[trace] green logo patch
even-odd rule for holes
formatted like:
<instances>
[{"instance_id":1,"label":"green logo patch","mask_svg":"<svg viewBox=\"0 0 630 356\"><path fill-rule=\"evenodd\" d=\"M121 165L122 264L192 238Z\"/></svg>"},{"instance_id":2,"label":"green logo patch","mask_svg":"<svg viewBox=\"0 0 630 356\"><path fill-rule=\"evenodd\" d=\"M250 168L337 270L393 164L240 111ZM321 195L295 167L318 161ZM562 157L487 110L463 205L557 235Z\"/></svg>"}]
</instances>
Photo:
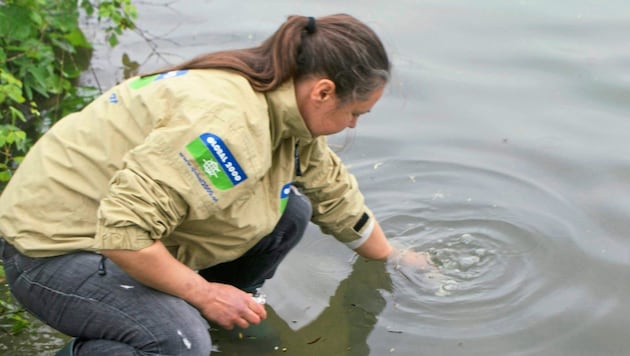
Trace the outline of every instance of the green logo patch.
<instances>
[{"instance_id":1,"label":"green logo patch","mask_svg":"<svg viewBox=\"0 0 630 356\"><path fill-rule=\"evenodd\" d=\"M187 150L201 168L205 175L217 189L226 190L231 188L247 179L247 176L221 138L213 134L208 133L204 133L186 146Z\"/></svg>"}]
</instances>

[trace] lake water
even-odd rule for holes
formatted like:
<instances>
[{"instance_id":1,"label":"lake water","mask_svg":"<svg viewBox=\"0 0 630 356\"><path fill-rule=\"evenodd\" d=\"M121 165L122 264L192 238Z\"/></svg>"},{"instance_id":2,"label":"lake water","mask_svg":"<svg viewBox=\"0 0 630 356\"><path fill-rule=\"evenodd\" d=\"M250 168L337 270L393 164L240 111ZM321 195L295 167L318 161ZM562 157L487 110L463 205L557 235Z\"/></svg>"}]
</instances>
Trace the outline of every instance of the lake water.
<instances>
[{"instance_id":1,"label":"lake water","mask_svg":"<svg viewBox=\"0 0 630 356\"><path fill-rule=\"evenodd\" d=\"M450 0L338 1L195 1L139 1L140 26L152 40L153 47L137 34L126 35L118 48L98 47L86 82L108 87L124 76L121 61L125 53L147 71L208 51L256 45L273 32L289 14L317 16L345 11L365 21L380 34L394 61L394 77L383 98L351 134L331 138L332 144L345 146L340 155L356 175L372 208L393 242L411 249L429 251L440 264L439 274L421 274L362 259L312 226L301 244L293 251L266 287L269 316L263 327L237 332L212 331L221 355L627 355L630 348L628 329L630 322L630 251L628 221L630 213L630 55L630 3L619 1L515 1L481 0L470 2ZM5 350L50 349L63 341L44 329L39 338L13 338L5 343Z\"/></svg>"}]
</instances>

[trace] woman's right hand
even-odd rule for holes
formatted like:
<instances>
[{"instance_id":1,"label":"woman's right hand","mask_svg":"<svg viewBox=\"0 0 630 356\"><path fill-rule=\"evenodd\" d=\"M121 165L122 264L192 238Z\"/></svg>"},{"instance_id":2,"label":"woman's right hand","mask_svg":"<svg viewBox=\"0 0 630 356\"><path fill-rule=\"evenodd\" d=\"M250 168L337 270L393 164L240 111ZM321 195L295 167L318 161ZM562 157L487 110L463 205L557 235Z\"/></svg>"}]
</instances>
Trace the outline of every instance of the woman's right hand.
<instances>
[{"instance_id":1,"label":"woman's right hand","mask_svg":"<svg viewBox=\"0 0 630 356\"><path fill-rule=\"evenodd\" d=\"M252 324L256 325L266 318L267 314L264 305L260 304L254 300L252 295L230 285L218 283L207 282L207 291L202 298L196 298L195 306L202 314L207 319L214 322L224 328L230 330L237 326L241 328L246 328Z\"/></svg>"},{"instance_id":2,"label":"woman's right hand","mask_svg":"<svg viewBox=\"0 0 630 356\"><path fill-rule=\"evenodd\" d=\"M217 283L210 283L197 273L174 258L160 241L156 241L150 246L137 251L127 250L102 250L102 254L109 258L123 269L131 276L140 282L150 287L183 299L198 309L205 318L227 329L232 329L235 325L245 328L252 324L257 324L267 316L263 305L257 303L250 294L230 285Z\"/></svg>"}]
</instances>

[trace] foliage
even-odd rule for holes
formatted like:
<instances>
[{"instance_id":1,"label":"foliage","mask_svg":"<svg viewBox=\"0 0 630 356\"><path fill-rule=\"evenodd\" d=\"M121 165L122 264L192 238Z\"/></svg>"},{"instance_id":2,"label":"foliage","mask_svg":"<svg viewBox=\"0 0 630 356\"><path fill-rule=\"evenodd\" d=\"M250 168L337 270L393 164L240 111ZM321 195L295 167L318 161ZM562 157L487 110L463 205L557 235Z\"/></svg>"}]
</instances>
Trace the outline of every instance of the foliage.
<instances>
[{"instance_id":1,"label":"foliage","mask_svg":"<svg viewBox=\"0 0 630 356\"><path fill-rule=\"evenodd\" d=\"M132 5L130 0L99 1L96 5L91 1L87 0L81 0L80 6L85 10L88 16L93 16L96 12L99 22L106 18L109 22L108 26L105 29L109 44L113 47L118 44L118 35L120 35L126 30L135 29L134 21L137 17L137 9Z\"/></svg>"},{"instance_id":2,"label":"foliage","mask_svg":"<svg viewBox=\"0 0 630 356\"><path fill-rule=\"evenodd\" d=\"M123 31L135 28L134 20L137 16L136 8L127 0L68 1L64 0L2 0L0 4L0 192L29 148L51 124L68 113L82 108L98 94L95 89L78 87L75 82L85 68L92 48L81 30L79 23L81 9L88 16L95 16L103 26L109 45L114 46L118 43L118 37Z\"/></svg>"},{"instance_id":3,"label":"foliage","mask_svg":"<svg viewBox=\"0 0 630 356\"><path fill-rule=\"evenodd\" d=\"M4 295L0 295L0 327L3 331L14 335L19 333L29 326L30 323L24 314L24 310L19 307L16 303L12 302L12 298L8 290L5 290ZM0 265L0 283L4 283L5 277L2 265Z\"/></svg>"},{"instance_id":4,"label":"foliage","mask_svg":"<svg viewBox=\"0 0 630 356\"><path fill-rule=\"evenodd\" d=\"M30 147L52 123L69 113L81 109L98 94L96 89L76 86L76 81L87 65L92 46L84 36L79 24L81 10L89 17L96 17L103 26L109 44L114 47L118 42L118 37L123 31L135 28L136 9L129 0L82 0L78 1L56 0L0 0L0 193ZM29 321L7 291L0 294L0 328L13 334L18 333L29 326ZM4 271L0 263L0 283L4 283Z\"/></svg>"}]
</instances>

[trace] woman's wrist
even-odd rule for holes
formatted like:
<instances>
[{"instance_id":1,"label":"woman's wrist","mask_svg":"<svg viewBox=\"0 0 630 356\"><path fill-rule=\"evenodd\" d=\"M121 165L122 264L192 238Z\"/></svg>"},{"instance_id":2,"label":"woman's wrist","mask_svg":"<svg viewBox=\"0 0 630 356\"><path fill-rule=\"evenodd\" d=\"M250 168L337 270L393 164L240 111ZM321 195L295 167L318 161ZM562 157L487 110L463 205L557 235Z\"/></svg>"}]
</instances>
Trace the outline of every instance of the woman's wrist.
<instances>
[{"instance_id":1,"label":"woman's wrist","mask_svg":"<svg viewBox=\"0 0 630 356\"><path fill-rule=\"evenodd\" d=\"M389 255L387 257L386 262L391 265L396 267L400 265L400 263L402 260L407 251L406 249L402 249L394 246L391 246L391 251Z\"/></svg>"}]
</instances>

